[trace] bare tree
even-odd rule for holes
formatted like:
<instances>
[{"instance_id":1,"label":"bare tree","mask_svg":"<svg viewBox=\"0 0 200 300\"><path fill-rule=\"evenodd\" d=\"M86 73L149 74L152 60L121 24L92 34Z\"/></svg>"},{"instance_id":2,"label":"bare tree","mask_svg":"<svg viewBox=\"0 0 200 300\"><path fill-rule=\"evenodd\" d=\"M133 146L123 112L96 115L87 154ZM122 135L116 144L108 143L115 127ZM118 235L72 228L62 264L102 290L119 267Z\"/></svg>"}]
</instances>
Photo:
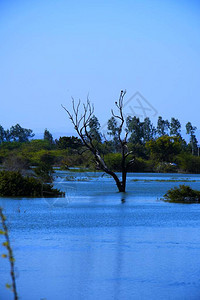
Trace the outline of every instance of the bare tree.
<instances>
[{"instance_id":1,"label":"bare tree","mask_svg":"<svg viewBox=\"0 0 200 300\"><path fill-rule=\"evenodd\" d=\"M77 106L75 106L75 102L72 97L73 113L72 113L62 105L69 117L75 129L82 141L84 145L93 155L98 168L102 170L106 173L112 176L118 188L119 192L125 192L126 188L126 179L127 171L134 161L134 158L129 160L127 159L129 155L132 155L132 151L128 152L127 141L128 131L125 131L124 137L122 139L123 132L123 128L125 121L123 111L123 102L126 91L122 90L120 94L119 100L115 102L117 110L116 114L112 109L112 116L120 122L118 129L118 138L121 148L121 164L122 176L121 181L116 173L109 169L104 160L98 149L94 139L93 139L88 130L89 124L94 112L94 108L87 97L87 103L83 105L83 114L80 113L80 99Z\"/></svg>"}]
</instances>

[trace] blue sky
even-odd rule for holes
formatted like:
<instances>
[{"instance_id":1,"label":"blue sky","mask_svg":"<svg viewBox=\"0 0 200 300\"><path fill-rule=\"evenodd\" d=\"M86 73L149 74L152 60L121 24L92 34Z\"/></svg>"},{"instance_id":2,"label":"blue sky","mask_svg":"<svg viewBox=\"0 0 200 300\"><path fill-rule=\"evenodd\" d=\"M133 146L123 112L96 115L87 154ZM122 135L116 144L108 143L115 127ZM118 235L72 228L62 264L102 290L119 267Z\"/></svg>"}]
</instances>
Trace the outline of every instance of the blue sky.
<instances>
[{"instance_id":1,"label":"blue sky","mask_svg":"<svg viewBox=\"0 0 200 300\"><path fill-rule=\"evenodd\" d=\"M199 79L200 67L200 3L196 1L164 1L103 1L64 1L60 0L28 1L0 0L0 97L1 101L0 118L0 123L5 129L17 123L24 127L32 129L36 132L43 132L46 127L52 132L61 132L65 134L73 133L73 128L65 112L61 107L61 103L70 109L72 96L76 99L85 100L88 94L95 107L95 114L104 125L108 118L121 89L127 89L126 101L138 90L147 100L146 104L153 107L157 112L156 117L149 111L150 116L155 123L159 114L165 118L176 117L184 124L189 120L200 129L199 119L200 97ZM129 106L136 106L134 101Z\"/></svg>"}]
</instances>

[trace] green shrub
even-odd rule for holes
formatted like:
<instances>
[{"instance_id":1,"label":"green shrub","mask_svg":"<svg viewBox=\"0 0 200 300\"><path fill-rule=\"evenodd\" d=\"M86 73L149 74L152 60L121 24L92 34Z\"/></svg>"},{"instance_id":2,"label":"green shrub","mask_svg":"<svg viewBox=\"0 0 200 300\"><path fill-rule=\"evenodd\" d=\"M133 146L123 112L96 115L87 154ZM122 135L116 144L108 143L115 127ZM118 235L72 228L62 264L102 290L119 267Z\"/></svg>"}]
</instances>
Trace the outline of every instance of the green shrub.
<instances>
[{"instance_id":1,"label":"green shrub","mask_svg":"<svg viewBox=\"0 0 200 300\"><path fill-rule=\"evenodd\" d=\"M114 171L121 171L121 165L122 155L119 153L108 153L110 154L106 154L104 158L105 160L105 162L109 169L113 170Z\"/></svg>"},{"instance_id":2,"label":"green shrub","mask_svg":"<svg viewBox=\"0 0 200 300\"><path fill-rule=\"evenodd\" d=\"M155 164L152 160L146 160L142 158L135 158L135 160L130 169L128 170L131 172L154 172L154 168Z\"/></svg>"},{"instance_id":3,"label":"green shrub","mask_svg":"<svg viewBox=\"0 0 200 300\"><path fill-rule=\"evenodd\" d=\"M189 173L193 173L200 174L200 157L194 156L190 154L186 153L181 153L177 158L178 164L180 169L184 171Z\"/></svg>"},{"instance_id":4,"label":"green shrub","mask_svg":"<svg viewBox=\"0 0 200 300\"><path fill-rule=\"evenodd\" d=\"M154 172L163 173L177 173L178 169L177 171L177 166L175 164L163 162L161 162L157 164L154 169L156 171Z\"/></svg>"},{"instance_id":5,"label":"green shrub","mask_svg":"<svg viewBox=\"0 0 200 300\"><path fill-rule=\"evenodd\" d=\"M45 184L44 184L39 180L35 178L31 177L24 177L19 173L21 172L7 171L1 171L0 174L0 196L5 197L47 197L64 196L64 193L59 190L55 189L53 189L53 185Z\"/></svg>"},{"instance_id":6,"label":"green shrub","mask_svg":"<svg viewBox=\"0 0 200 300\"><path fill-rule=\"evenodd\" d=\"M169 190L164 196L164 200L168 202L181 203L199 203L200 201L200 191L194 190L190 187L185 185L181 185L178 187L176 187Z\"/></svg>"}]
</instances>

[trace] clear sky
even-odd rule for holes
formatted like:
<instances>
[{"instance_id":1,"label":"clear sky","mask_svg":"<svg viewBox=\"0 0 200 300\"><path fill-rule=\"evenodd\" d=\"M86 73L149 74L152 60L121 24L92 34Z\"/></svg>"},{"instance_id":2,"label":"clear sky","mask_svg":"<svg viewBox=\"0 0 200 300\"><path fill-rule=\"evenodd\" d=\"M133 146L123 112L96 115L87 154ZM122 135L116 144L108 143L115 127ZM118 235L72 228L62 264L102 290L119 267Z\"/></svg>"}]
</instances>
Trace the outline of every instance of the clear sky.
<instances>
[{"instance_id":1,"label":"clear sky","mask_svg":"<svg viewBox=\"0 0 200 300\"><path fill-rule=\"evenodd\" d=\"M71 96L77 99L85 100L88 94L95 107L95 114L103 125L110 116L110 111L122 88L127 90L127 101L138 90L148 102L144 103L149 109L150 116L154 122L159 114L165 118L176 117L184 124L189 120L200 129L200 79L200 2L192 0L169 0L155 1L139 0L109 1L103 0L99 1L35 0L0 0L0 124L6 129L19 122L22 127L30 128L37 132L43 132L46 127L52 132L73 133L73 128L60 104L69 108L71 104ZM129 109L135 105L137 98L129 101Z\"/></svg>"}]
</instances>

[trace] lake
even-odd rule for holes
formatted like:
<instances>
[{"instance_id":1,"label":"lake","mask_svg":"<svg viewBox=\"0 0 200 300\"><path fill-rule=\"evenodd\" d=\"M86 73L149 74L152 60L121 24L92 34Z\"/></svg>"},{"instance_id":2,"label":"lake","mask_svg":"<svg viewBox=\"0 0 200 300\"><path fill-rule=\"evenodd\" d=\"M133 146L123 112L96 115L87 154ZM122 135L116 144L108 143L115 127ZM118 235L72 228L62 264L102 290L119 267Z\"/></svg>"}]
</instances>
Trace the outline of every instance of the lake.
<instances>
[{"instance_id":1,"label":"lake","mask_svg":"<svg viewBox=\"0 0 200 300\"><path fill-rule=\"evenodd\" d=\"M21 300L34 300L38 299L57 300L82 300L161 299L200 299L200 204L173 204L159 200L169 188L185 183L196 189L200 189L200 176L184 174L128 174L126 194L118 193L112 178L100 173L85 173L57 171L56 175L55 186L66 192L65 198L39 199L12 199L0 198L0 204L4 209L10 231L10 237L16 261L17 289ZM6 259L0 258L0 300L14 299L12 293L4 288L5 284L10 282L9 265ZM0 245L0 253L6 253ZM2 242L4 236L0 236Z\"/></svg>"}]
</instances>

